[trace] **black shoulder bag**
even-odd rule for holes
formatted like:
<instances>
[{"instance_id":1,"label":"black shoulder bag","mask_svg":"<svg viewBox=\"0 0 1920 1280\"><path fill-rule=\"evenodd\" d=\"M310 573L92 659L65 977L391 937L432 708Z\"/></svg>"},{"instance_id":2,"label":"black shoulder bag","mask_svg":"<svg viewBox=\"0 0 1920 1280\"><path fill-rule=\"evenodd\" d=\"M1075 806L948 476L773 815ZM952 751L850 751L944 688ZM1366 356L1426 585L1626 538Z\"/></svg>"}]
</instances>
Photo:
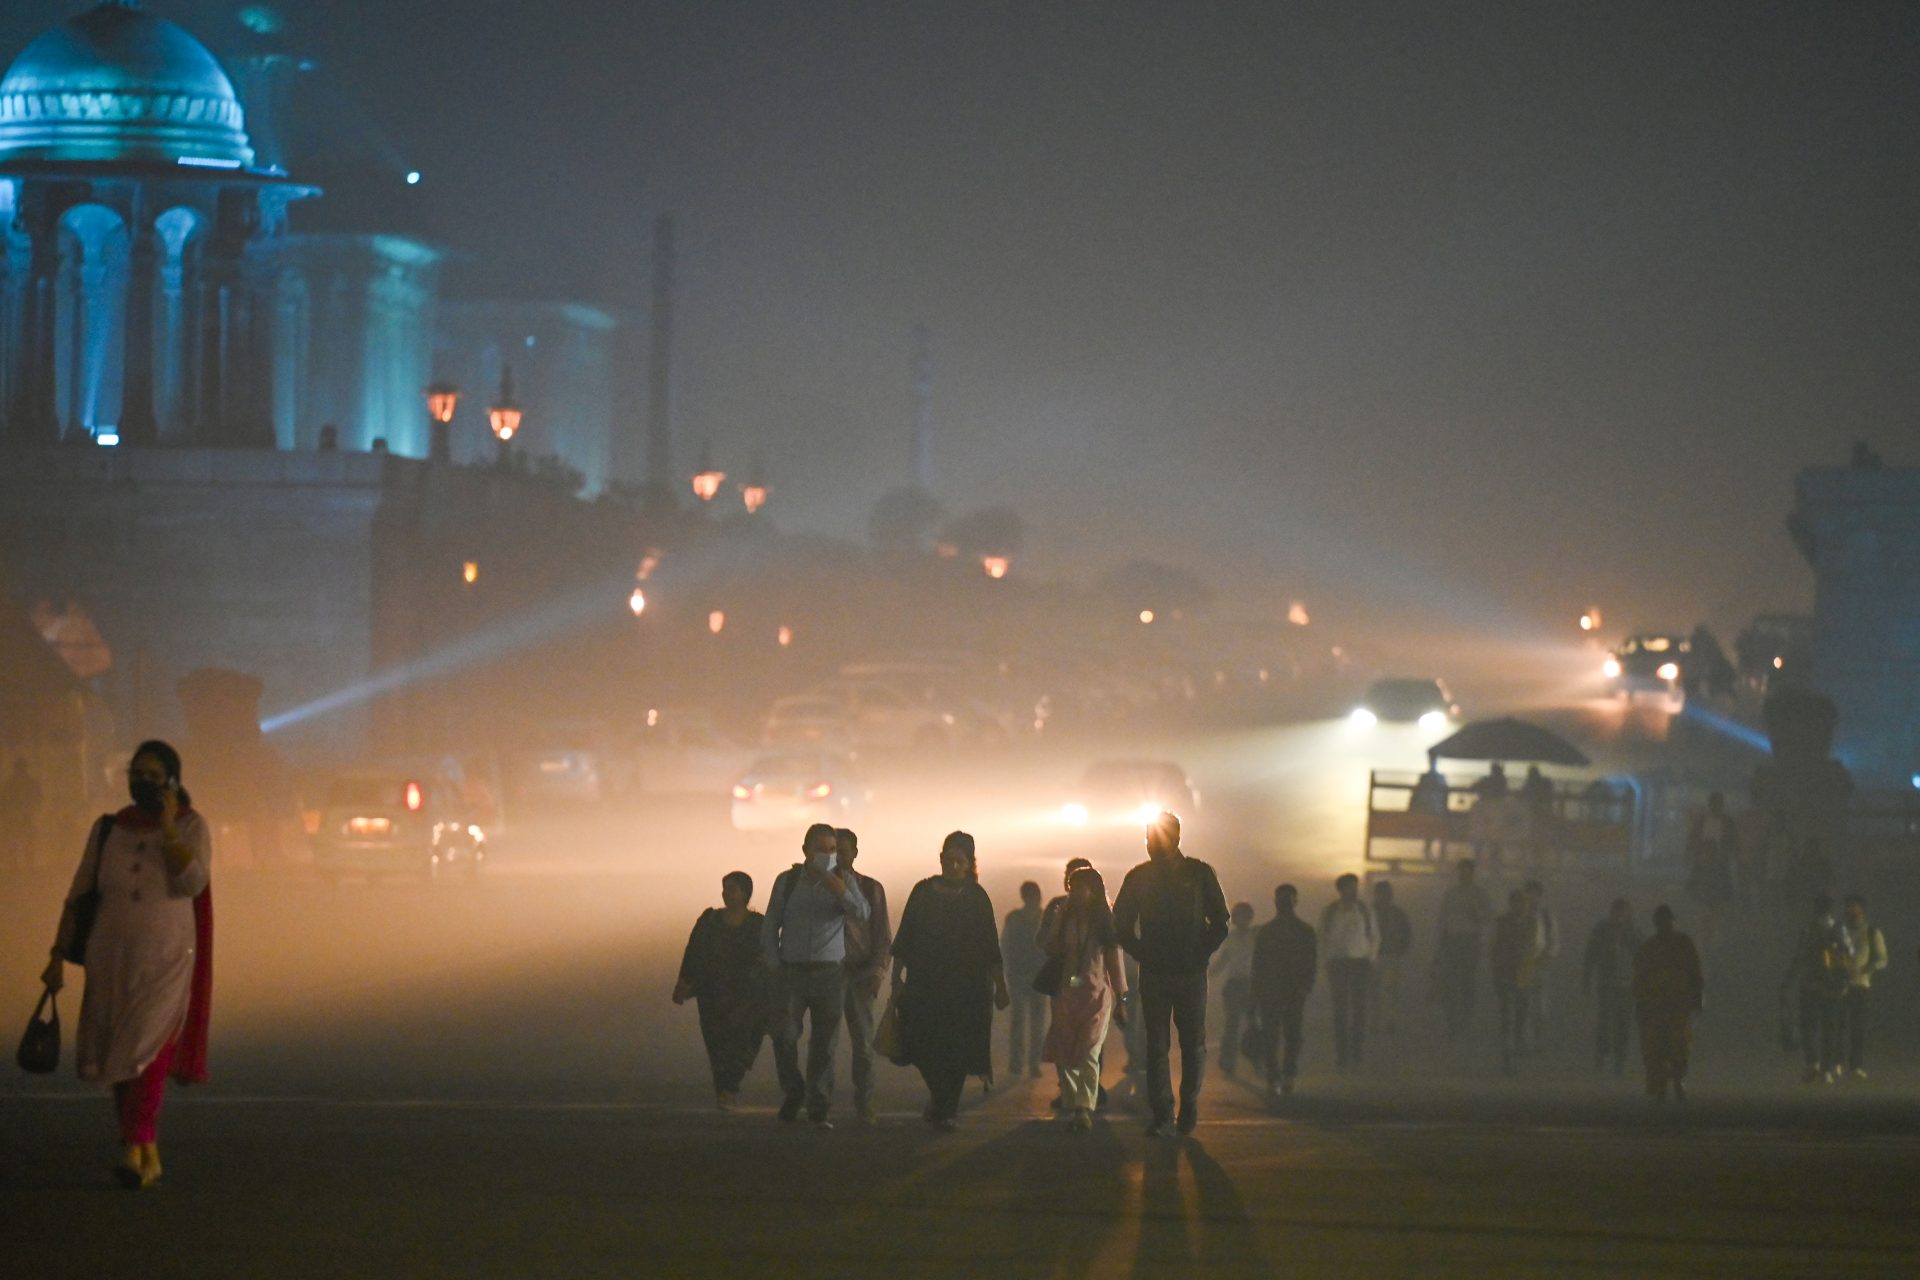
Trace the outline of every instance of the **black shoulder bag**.
<instances>
[{"instance_id":1,"label":"black shoulder bag","mask_svg":"<svg viewBox=\"0 0 1920 1280\"><path fill-rule=\"evenodd\" d=\"M50 987L44 991L17 1048L17 1063L22 1070L34 1074L49 1074L57 1070L61 1048L61 1033L55 993Z\"/></svg>"}]
</instances>

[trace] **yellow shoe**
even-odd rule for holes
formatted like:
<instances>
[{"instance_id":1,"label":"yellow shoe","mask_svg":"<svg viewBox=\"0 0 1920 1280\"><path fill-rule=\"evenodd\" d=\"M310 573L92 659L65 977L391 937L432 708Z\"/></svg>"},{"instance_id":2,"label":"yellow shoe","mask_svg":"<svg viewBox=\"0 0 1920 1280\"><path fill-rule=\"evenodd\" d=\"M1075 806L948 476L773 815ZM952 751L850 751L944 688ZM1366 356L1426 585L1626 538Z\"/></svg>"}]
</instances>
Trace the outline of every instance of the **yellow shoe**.
<instances>
[{"instance_id":1,"label":"yellow shoe","mask_svg":"<svg viewBox=\"0 0 1920 1280\"><path fill-rule=\"evenodd\" d=\"M142 1146L142 1166L141 1189L150 1188L159 1182L163 1172L156 1142Z\"/></svg>"},{"instance_id":2,"label":"yellow shoe","mask_svg":"<svg viewBox=\"0 0 1920 1280\"><path fill-rule=\"evenodd\" d=\"M129 1190L139 1190L145 1182L145 1166L144 1147L139 1144L126 1144L122 1161L115 1165L113 1169L114 1176L121 1186Z\"/></svg>"}]
</instances>

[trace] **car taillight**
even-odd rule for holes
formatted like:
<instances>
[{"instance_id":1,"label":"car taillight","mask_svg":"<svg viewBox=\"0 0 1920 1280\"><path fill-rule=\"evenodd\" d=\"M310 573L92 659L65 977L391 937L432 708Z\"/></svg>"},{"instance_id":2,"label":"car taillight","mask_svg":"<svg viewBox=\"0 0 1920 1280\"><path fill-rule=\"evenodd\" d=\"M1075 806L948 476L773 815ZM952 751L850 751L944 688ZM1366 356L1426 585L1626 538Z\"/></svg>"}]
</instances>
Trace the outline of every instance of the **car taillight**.
<instances>
[{"instance_id":1,"label":"car taillight","mask_svg":"<svg viewBox=\"0 0 1920 1280\"><path fill-rule=\"evenodd\" d=\"M732 795L735 800L746 800L751 798L752 794L752 790L744 784L735 784L732 788Z\"/></svg>"},{"instance_id":2,"label":"car taillight","mask_svg":"<svg viewBox=\"0 0 1920 1280\"><path fill-rule=\"evenodd\" d=\"M424 802L424 794L421 785L415 781L409 781L405 784L404 793L404 803L407 811L417 813L422 809Z\"/></svg>"},{"instance_id":3,"label":"car taillight","mask_svg":"<svg viewBox=\"0 0 1920 1280\"><path fill-rule=\"evenodd\" d=\"M820 782L806 788L806 795L813 799L822 799L828 797L832 791L832 785L828 782Z\"/></svg>"}]
</instances>

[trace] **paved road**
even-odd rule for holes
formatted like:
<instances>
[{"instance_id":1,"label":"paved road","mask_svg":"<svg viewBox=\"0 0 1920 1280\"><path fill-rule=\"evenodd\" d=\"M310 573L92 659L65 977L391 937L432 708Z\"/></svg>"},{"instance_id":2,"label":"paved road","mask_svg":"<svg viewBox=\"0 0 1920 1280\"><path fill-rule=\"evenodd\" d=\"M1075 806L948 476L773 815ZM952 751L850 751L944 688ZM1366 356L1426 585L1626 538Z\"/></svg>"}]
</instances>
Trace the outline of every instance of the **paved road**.
<instances>
[{"instance_id":1,"label":"paved road","mask_svg":"<svg viewBox=\"0 0 1920 1280\"><path fill-rule=\"evenodd\" d=\"M1707 1106L1683 1115L1594 1110L1567 1124L1524 1105L1466 1121L1415 1105L1389 1117L1305 1104L1301 1117L1271 1117L1223 1099L1192 1140L1147 1140L1130 1117L1072 1136L1042 1120L1046 1090L1026 1081L969 1110L959 1134L933 1134L908 1110L889 1110L874 1130L779 1126L765 1107L725 1117L667 1104L269 1099L229 1095L181 1102L170 1118L168 1185L137 1196L110 1187L102 1169L98 1101L16 1096L4 1108L7 1275L240 1277L829 1276L1529 1275L1911 1276L1920 1262L1912 1180L1920 1168L1920 1128L1869 1107L1811 1125Z\"/></svg>"}]
</instances>

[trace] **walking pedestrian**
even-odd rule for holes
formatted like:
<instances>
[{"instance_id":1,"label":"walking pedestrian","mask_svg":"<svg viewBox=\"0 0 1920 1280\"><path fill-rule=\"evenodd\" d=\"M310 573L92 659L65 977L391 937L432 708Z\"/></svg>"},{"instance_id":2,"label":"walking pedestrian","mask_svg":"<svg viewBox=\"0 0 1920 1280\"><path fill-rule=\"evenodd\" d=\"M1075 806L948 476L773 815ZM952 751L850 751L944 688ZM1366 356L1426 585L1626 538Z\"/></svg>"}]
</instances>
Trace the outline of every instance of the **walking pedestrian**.
<instances>
[{"instance_id":1,"label":"walking pedestrian","mask_svg":"<svg viewBox=\"0 0 1920 1280\"><path fill-rule=\"evenodd\" d=\"M1379 948L1379 933L1369 907L1360 900L1358 875L1342 874L1335 882L1337 897L1322 913L1320 936L1331 996L1337 1070L1359 1069L1363 1061L1367 1003L1373 959Z\"/></svg>"},{"instance_id":2,"label":"walking pedestrian","mask_svg":"<svg viewBox=\"0 0 1920 1280\"><path fill-rule=\"evenodd\" d=\"M1561 941L1557 919L1546 900L1546 888L1540 880L1529 880L1523 887L1539 933L1539 951L1535 961L1535 984L1527 1005L1525 1042L1530 1052L1537 1055L1542 1051L1544 1027L1554 1014L1553 975L1557 959L1561 952Z\"/></svg>"},{"instance_id":3,"label":"walking pedestrian","mask_svg":"<svg viewBox=\"0 0 1920 1280\"><path fill-rule=\"evenodd\" d=\"M1499 1009L1500 1060L1503 1072L1513 1075L1516 1058L1526 1056L1525 1030L1528 1018L1529 1002L1537 986L1539 957L1541 950L1539 926L1524 888L1510 892L1507 911L1495 920L1490 949L1490 974Z\"/></svg>"},{"instance_id":4,"label":"walking pedestrian","mask_svg":"<svg viewBox=\"0 0 1920 1280\"><path fill-rule=\"evenodd\" d=\"M837 874L838 845L835 827L820 822L808 828L802 843L803 860L779 874L770 890L768 911L762 927L763 959L778 981L776 998L782 1013L775 1025L774 1054L784 1100L778 1114L782 1123L796 1122L804 1105L810 1120L820 1129L832 1128L829 1116L835 1085L835 1052L846 1006L846 921L866 919L870 911L857 882ZM801 1073L798 1050L803 1018L810 1026L805 1074Z\"/></svg>"},{"instance_id":5,"label":"walking pedestrian","mask_svg":"<svg viewBox=\"0 0 1920 1280\"><path fill-rule=\"evenodd\" d=\"M1221 983L1223 1021L1224 1025L1220 1053L1221 1070L1229 1079L1236 1077L1242 1037L1251 1015L1251 974L1255 933L1253 929L1254 910L1251 904L1242 902L1231 909L1229 934L1213 958L1211 973L1213 978Z\"/></svg>"},{"instance_id":6,"label":"walking pedestrian","mask_svg":"<svg viewBox=\"0 0 1920 1280\"><path fill-rule=\"evenodd\" d=\"M854 870L859 854L857 833L848 828L835 828L838 874L854 882L868 907L866 918L845 920L846 970L845 1021L851 1045L853 1091L858 1124L871 1127L876 1121L873 1099L875 1085L874 1064L875 1003L886 980L890 963L892 938L885 887L876 879Z\"/></svg>"},{"instance_id":7,"label":"walking pedestrian","mask_svg":"<svg viewBox=\"0 0 1920 1280\"><path fill-rule=\"evenodd\" d=\"M1791 988L1797 991L1800 1040L1803 1052L1803 1083L1836 1083L1841 1073L1840 1021L1841 1003L1851 980L1853 960L1851 939L1834 914L1830 897L1818 894L1812 901L1812 916L1799 932L1781 987L1783 995Z\"/></svg>"},{"instance_id":8,"label":"walking pedestrian","mask_svg":"<svg viewBox=\"0 0 1920 1280\"><path fill-rule=\"evenodd\" d=\"M1380 947L1373 966L1371 991L1372 1021L1376 1027L1383 1027L1390 1036L1398 1035L1405 968L1410 963L1414 940L1413 926L1408 913L1396 903L1394 887L1391 881L1379 880L1372 887L1374 917L1380 940Z\"/></svg>"},{"instance_id":9,"label":"walking pedestrian","mask_svg":"<svg viewBox=\"0 0 1920 1280\"><path fill-rule=\"evenodd\" d=\"M163 1176L156 1128L169 1078L184 1084L206 1081L212 970L211 830L182 784L181 756L166 742L150 739L135 750L127 774L131 805L96 822L71 884L43 982L50 992L63 989L65 961L85 964L85 983L75 1045L79 1078L111 1085L124 1154L114 1174L129 1189L151 1188ZM83 901L96 901L91 928L82 936Z\"/></svg>"},{"instance_id":10,"label":"walking pedestrian","mask_svg":"<svg viewBox=\"0 0 1920 1280\"><path fill-rule=\"evenodd\" d=\"M992 1012L1010 1005L991 901L978 882L976 848L972 835L957 830L945 838L940 853L940 874L921 880L910 893L893 943L893 981L900 1012L904 1063L918 1067L931 1097L923 1118L943 1131L957 1128L957 1110L966 1078L977 1074L990 1081Z\"/></svg>"},{"instance_id":11,"label":"walking pedestrian","mask_svg":"<svg viewBox=\"0 0 1920 1280\"><path fill-rule=\"evenodd\" d=\"M1864 900L1860 895L1850 895L1845 899L1843 923L1850 945L1849 982L1841 998L1841 1020L1844 1026L1847 1045L1847 1067L1853 1079L1863 1081L1868 1078L1865 1063L1865 1040L1869 1023L1868 1008L1873 975L1887 968L1889 960L1886 942L1881 930L1869 921Z\"/></svg>"},{"instance_id":12,"label":"walking pedestrian","mask_svg":"<svg viewBox=\"0 0 1920 1280\"><path fill-rule=\"evenodd\" d=\"M1043 915L1040 886L1029 880L1020 886L1022 906L1006 914L999 939L1010 995L1007 1074L1014 1079L1024 1072L1036 1078L1040 1075L1049 997L1034 990L1033 983L1046 958L1039 938Z\"/></svg>"},{"instance_id":13,"label":"walking pedestrian","mask_svg":"<svg viewBox=\"0 0 1920 1280\"><path fill-rule=\"evenodd\" d=\"M1624 1075L1633 1005L1633 961L1644 939L1632 918L1630 902L1624 898L1614 899L1607 916L1593 926L1585 949L1582 971L1582 992L1594 994L1596 1023L1594 1059L1596 1070L1605 1070L1610 1061L1615 1075Z\"/></svg>"},{"instance_id":14,"label":"walking pedestrian","mask_svg":"<svg viewBox=\"0 0 1920 1280\"><path fill-rule=\"evenodd\" d=\"M1715 945L1718 918L1732 905L1735 896L1734 875L1738 860L1739 838L1737 827L1727 810L1722 792L1709 794L1706 811L1695 817L1690 828L1687 844L1688 871L1687 891L1701 911L1701 943L1710 951Z\"/></svg>"},{"instance_id":15,"label":"walking pedestrian","mask_svg":"<svg viewBox=\"0 0 1920 1280\"><path fill-rule=\"evenodd\" d=\"M1475 863L1463 858L1456 866L1456 881L1443 895L1438 922L1433 975L1444 1011L1447 1038L1456 1041L1472 1024L1476 991L1476 976L1483 937L1493 917L1492 904L1484 888L1475 883Z\"/></svg>"},{"instance_id":16,"label":"walking pedestrian","mask_svg":"<svg viewBox=\"0 0 1920 1280\"><path fill-rule=\"evenodd\" d=\"M1111 1021L1126 1022L1128 996L1121 953L1103 878L1090 866L1082 866L1071 877L1067 906L1048 918L1048 934L1041 940L1049 953L1062 956L1062 979L1051 999L1051 1015L1045 1043L1044 1059L1057 1067L1061 1097L1060 1118L1078 1132L1090 1129L1099 1098L1102 1054Z\"/></svg>"},{"instance_id":17,"label":"walking pedestrian","mask_svg":"<svg viewBox=\"0 0 1920 1280\"><path fill-rule=\"evenodd\" d=\"M1314 929L1296 916L1298 893L1296 886L1284 882L1274 890L1275 918L1260 929L1256 939L1251 979L1253 998L1260 1026L1269 1103L1293 1092L1302 1046L1304 1005L1314 985L1318 971L1317 938ZM1276 1052L1284 1043L1284 1057Z\"/></svg>"},{"instance_id":18,"label":"walking pedestrian","mask_svg":"<svg viewBox=\"0 0 1920 1280\"><path fill-rule=\"evenodd\" d=\"M1646 940L1635 954L1633 986L1648 1097L1664 1103L1669 1086L1676 1101L1686 1100L1684 1081L1689 1065L1693 1015L1702 1008L1703 981L1699 954L1691 938L1674 930L1674 912L1664 903L1653 911L1654 936Z\"/></svg>"},{"instance_id":19,"label":"walking pedestrian","mask_svg":"<svg viewBox=\"0 0 1920 1280\"><path fill-rule=\"evenodd\" d=\"M1120 946L1139 962L1139 990L1146 1031L1148 1090L1152 1113L1148 1136L1164 1136L1175 1121L1170 1062L1170 1030L1177 1027L1182 1063L1177 1128L1190 1134L1198 1123L1197 1100L1204 1074L1208 960L1229 934L1228 909L1214 869L1203 861L1185 856L1180 847L1180 823L1176 815L1164 811L1147 827L1148 860L1129 870L1113 907Z\"/></svg>"},{"instance_id":20,"label":"walking pedestrian","mask_svg":"<svg viewBox=\"0 0 1920 1280\"><path fill-rule=\"evenodd\" d=\"M746 871L732 871L721 879L722 907L704 909L692 928L671 998L676 1005L695 1000L718 1109L725 1112L733 1110L742 1081L757 1059L767 1024L766 974L761 949L762 914L749 909L754 885Z\"/></svg>"}]
</instances>

